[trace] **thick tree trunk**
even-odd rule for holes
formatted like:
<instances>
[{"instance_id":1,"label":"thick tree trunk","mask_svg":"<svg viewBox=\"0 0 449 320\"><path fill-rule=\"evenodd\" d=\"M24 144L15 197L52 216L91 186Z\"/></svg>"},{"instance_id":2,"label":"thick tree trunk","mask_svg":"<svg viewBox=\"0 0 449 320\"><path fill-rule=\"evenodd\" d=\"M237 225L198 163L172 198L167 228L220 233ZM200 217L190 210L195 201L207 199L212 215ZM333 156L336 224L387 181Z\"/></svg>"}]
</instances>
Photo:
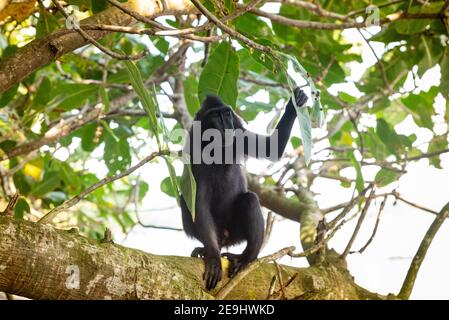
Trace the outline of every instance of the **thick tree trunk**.
<instances>
[{"instance_id":1,"label":"thick tree trunk","mask_svg":"<svg viewBox=\"0 0 449 320\"><path fill-rule=\"evenodd\" d=\"M214 294L204 290L202 280L203 264L201 259L170 256L158 256L127 248L115 244L103 243L81 237L76 232L56 229L49 226L26 221L18 222L6 217L0 217L0 291L11 293L35 299L212 299ZM356 285L347 271L334 265L328 264L301 269L286 266L282 266L284 282L296 273L298 274L293 282L286 290L287 298L320 299L381 299L385 297L370 292ZM277 273L273 264L265 263L252 272L233 289L227 298L232 299L265 299L272 277ZM225 278L220 285L229 280Z\"/></svg>"}]
</instances>

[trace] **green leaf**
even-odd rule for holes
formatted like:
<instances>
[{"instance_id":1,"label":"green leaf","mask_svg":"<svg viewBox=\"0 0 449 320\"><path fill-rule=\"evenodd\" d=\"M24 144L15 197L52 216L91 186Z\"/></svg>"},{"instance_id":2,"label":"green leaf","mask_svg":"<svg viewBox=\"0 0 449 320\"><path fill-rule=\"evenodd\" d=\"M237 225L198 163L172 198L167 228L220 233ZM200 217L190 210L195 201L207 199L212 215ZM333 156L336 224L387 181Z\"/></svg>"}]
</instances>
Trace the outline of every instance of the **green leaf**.
<instances>
[{"instance_id":1,"label":"green leaf","mask_svg":"<svg viewBox=\"0 0 449 320\"><path fill-rule=\"evenodd\" d=\"M81 139L81 145L83 150L90 152L92 152L98 145L95 140L95 136L96 138L98 124L95 122L88 124L79 129L79 131Z\"/></svg>"},{"instance_id":2,"label":"green leaf","mask_svg":"<svg viewBox=\"0 0 449 320\"><path fill-rule=\"evenodd\" d=\"M50 101L52 89L51 88L51 82L49 78L48 77L44 77L36 93L34 100L34 104L39 106L41 105L45 105Z\"/></svg>"},{"instance_id":3,"label":"green leaf","mask_svg":"<svg viewBox=\"0 0 449 320\"><path fill-rule=\"evenodd\" d=\"M400 20L395 23L395 27L397 32L401 34L414 34L423 32L432 21L431 19L422 19L418 20ZM438 13L441 9L443 2L441 1L436 1L434 2L427 2L423 4L414 5L409 8L408 12L412 14Z\"/></svg>"},{"instance_id":4,"label":"green leaf","mask_svg":"<svg viewBox=\"0 0 449 320\"><path fill-rule=\"evenodd\" d=\"M294 136L292 137L291 137L290 141L292 145L293 148L296 149L301 145L301 141L300 138Z\"/></svg>"},{"instance_id":5,"label":"green leaf","mask_svg":"<svg viewBox=\"0 0 449 320\"><path fill-rule=\"evenodd\" d=\"M0 108L1 108L7 105L14 97L17 92L19 85L17 84L13 86L1 95L0 100Z\"/></svg>"},{"instance_id":6,"label":"green leaf","mask_svg":"<svg viewBox=\"0 0 449 320\"><path fill-rule=\"evenodd\" d=\"M14 209L14 219L18 220L22 220L25 214L26 213L30 213L30 207L28 203L25 198L21 197L20 197L16 203Z\"/></svg>"},{"instance_id":7,"label":"green leaf","mask_svg":"<svg viewBox=\"0 0 449 320\"><path fill-rule=\"evenodd\" d=\"M93 0L92 2L91 0L91 5L92 13L95 14L104 10L107 9L108 5L108 1L104 0Z\"/></svg>"},{"instance_id":8,"label":"green leaf","mask_svg":"<svg viewBox=\"0 0 449 320\"><path fill-rule=\"evenodd\" d=\"M411 111L413 118L417 125L433 130L434 125L432 119L432 115L434 115L434 108L433 106L434 100L439 91L437 87L432 87L426 92L421 92L418 94L410 94L405 98L401 99L404 105Z\"/></svg>"},{"instance_id":9,"label":"green leaf","mask_svg":"<svg viewBox=\"0 0 449 320\"><path fill-rule=\"evenodd\" d=\"M59 186L60 182L60 177L56 174L52 173L54 174L45 175L43 181L31 190L30 195L33 195L38 197L43 195L49 192L54 190Z\"/></svg>"},{"instance_id":10,"label":"green leaf","mask_svg":"<svg viewBox=\"0 0 449 320\"><path fill-rule=\"evenodd\" d=\"M177 197L177 192L175 187L172 182L172 178L169 176L162 180L160 186L160 190L169 196L175 198Z\"/></svg>"},{"instance_id":11,"label":"green leaf","mask_svg":"<svg viewBox=\"0 0 449 320\"><path fill-rule=\"evenodd\" d=\"M293 97L294 91L297 85L292 76L290 76L289 71L288 64L291 63L291 66L295 73L300 74L310 87L313 103L311 117L309 114L307 107L300 107L296 105L296 100L292 98L297 115L300 127L301 134L301 138L304 148L305 163L308 164L310 161L313 143L312 140L312 122L318 126L321 126L323 118L322 112L322 108L320 100L320 92L316 87L314 82L310 74L295 57L290 56L282 52L276 51L276 55L279 62L279 66L286 76L287 81Z\"/></svg>"},{"instance_id":12,"label":"green leaf","mask_svg":"<svg viewBox=\"0 0 449 320\"><path fill-rule=\"evenodd\" d=\"M184 96L188 110L190 115L194 116L197 111L199 110L200 106L200 102L198 98L198 83L197 78L191 75L184 80Z\"/></svg>"},{"instance_id":13,"label":"green leaf","mask_svg":"<svg viewBox=\"0 0 449 320\"><path fill-rule=\"evenodd\" d=\"M52 91L52 99L50 103L50 107L57 107L61 108L65 110L70 110L76 108L82 107L87 100L93 98L99 87L90 84L68 83L60 82Z\"/></svg>"},{"instance_id":14,"label":"green leaf","mask_svg":"<svg viewBox=\"0 0 449 320\"><path fill-rule=\"evenodd\" d=\"M195 179L192 171L191 164L185 164L184 167L183 173L181 177L180 184L180 188L182 196L192 216L192 219L195 220L196 212L196 194L197 188Z\"/></svg>"},{"instance_id":15,"label":"green leaf","mask_svg":"<svg viewBox=\"0 0 449 320\"><path fill-rule=\"evenodd\" d=\"M422 57L418 64L418 68L417 73L419 77L422 77L426 71L436 65L440 59L443 53L443 49L439 38L432 37L428 37L421 34L420 40L421 39L416 55Z\"/></svg>"},{"instance_id":16,"label":"green leaf","mask_svg":"<svg viewBox=\"0 0 449 320\"><path fill-rule=\"evenodd\" d=\"M299 122L301 135L301 139L303 143L304 149L304 154L306 165L310 162L312 147L312 139L311 126L311 122L307 108L303 107L299 108L296 105L295 108L297 113L297 117Z\"/></svg>"},{"instance_id":17,"label":"green leaf","mask_svg":"<svg viewBox=\"0 0 449 320\"><path fill-rule=\"evenodd\" d=\"M338 95L338 96L341 100L350 104L352 104L356 103L358 99L355 97L347 93L343 92L339 92Z\"/></svg>"},{"instance_id":18,"label":"green leaf","mask_svg":"<svg viewBox=\"0 0 449 320\"><path fill-rule=\"evenodd\" d=\"M261 102L250 102L246 100L240 99L238 99L238 103L240 110L244 116L245 120L249 121L254 120L257 115L261 112L265 112L263 113L269 112L273 110L273 105Z\"/></svg>"},{"instance_id":19,"label":"green leaf","mask_svg":"<svg viewBox=\"0 0 449 320\"><path fill-rule=\"evenodd\" d=\"M449 124L449 97L447 98L446 99L446 108L444 118L447 124L448 122Z\"/></svg>"},{"instance_id":20,"label":"green leaf","mask_svg":"<svg viewBox=\"0 0 449 320\"><path fill-rule=\"evenodd\" d=\"M169 42L162 37L156 36L150 36L150 40L151 40L153 44L161 53L166 54L168 53L169 46Z\"/></svg>"},{"instance_id":21,"label":"green leaf","mask_svg":"<svg viewBox=\"0 0 449 320\"><path fill-rule=\"evenodd\" d=\"M384 119L381 118L377 120L376 132L379 138L385 145L390 153L396 155L397 158L403 152L405 148L411 148L412 144L412 140L414 139L413 135L408 137L403 135L398 135L396 132Z\"/></svg>"},{"instance_id":22,"label":"green leaf","mask_svg":"<svg viewBox=\"0 0 449 320\"><path fill-rule=\"evenodd\" d=\"M364 180L361 169L360 163L357 161L353 152L351 152L350 154L349 152L349 157L356 171L356 188L359 194L361 194L361 193L364 188Z\"/></svg>"},{"instance_id":23,"label":"green leaf","mask_svg":"<svg viewBox=\"0 0 449 320\"><path fill-rule=\"evenodd\" d=\"M148 183L144 182L145 181L140 181L139 184L139 200L142 201L142 200L145 196L149 189L149 187Z\"/></svg>"},{"instance_id":24,"label":"green leaf","mask_svg":"<svg viewBox=\"0 0 449 320\"><path fill-rule=\"evenodd\" d=\"M109 97L107 92L104 86L100 86L99 91L102 101L104 108L104 113L106 114L108 113L110 108Z\"/></svg>"},{"instance_id":25,"label":"green leaf","mask_svg":"<svg viewBox=\"0 0 449 320\"><path fill-rule=\"evenodd\" d=\"M123 127L119 127L113 130L114 136L112 135L107 131L104 132L105 137L104 158L105 163L109 170L110 174L115 174L119 171L125 170L131 163L130 146L127 139L129 135L129 133L125 131ZM118 137L118 141L116 140L115 136Z\"/></svg>"},{"instance_id":26,"label":"green leaf","mask_svg":"<svg viewBox=\"0 0 449 320\"><path fill-rule=\"evenodd\" d=\"M180 201L179 196L178 176L177 178L176 173L176 172L171 161L171 159L165 156L164 155L164 159L168 168L169 172L170 183L172 188L172 194L171 196L176 198L179 204Z\"/></svg>"},{"instance_id":27,"label":"green leaf","mask_svg":"<svg viewBox=\"0 0 449 320\"><path fill-rule=\"evenodd\" d=\"M36 38L40 38L45 35L50 33L55 30L59 28L59 24L55 14L49 13L43 5L39 5L39 19L36 25Z\"/></svg>"},{"instance_id":28,"label":"green leaf","mask_svg":"<svg viewBox=\"0 0 449 320\"><path fill-rule=\"evenodd\" d=\"M409 113L407 109L403 105L400 100L391 101L387 98L381 99L375 102L371 111L371 112L375 113L377 117L385 119L385 121L394 126L402 122L406 118Z\"/></svg>"},{"instance_id":29,"label":"green leaf","mask_svg":"<svg viewBox=\"0 0 449 320\"><path fill-rule=\"evenodd\" d=\"M375 182L378 187L383 187L397 180L399 173L395 171L389 170L382 168L377 173L375 177Z\"/></svg>"},{"instance_id":30,"label":"green leaf","mask_svg":"<svg viewBox=\"0 0 449 320\"><path fill-rule=\"evenodd\" d=\"M157 138L158 146L160 143L158 137L158 133L159 129L157 121L156 112L156 107L155 102L147 89L146 89L139 70L135 64L131 61L124 61L131 83L134 89L138 95L141 102L143 106L145 111L148 113L150 122L150 128L152 132Z\"/></svg>"},{"instance_id":31,"label":"green leaf","mask_svg":"<svg viewBox=\"0 0 449 320\"><path fill-rule=\"evenodd\" d=\"M447 102L449 99L449 48L446 48L443 56L440 63L441 76L440 83L440 90Z\"/></svg>"},{"instance_id":32,"label":"green leaf","mask_svg":"<svg viewBox=\"0 0 449 320\"><path fill-rule=\"evenodd\" d=\"M238 93L237 86L237 82L239 74L239 60L234 48L227 42L223 40L215 49L210 56L208 61L201 74L198 87L199 100L203 101L207 94L213 94L219 96L223 101L225 103L235 108Z\"/></svg>"},{"instance_id":33,"label":"green leaf","mask_svg":"<svg viewBox=\"0 0 449 320\"><path fill-rule=\"evenodd\" d=\"M447 135L441 135L439 136L434 136L430 142L429 145L427 152L430 153L447 149L448 145ZM431 157L429 158L430 164L434 166L436 168L442 169L441 164L440 156L434 156L436 157Z\"/></svg>"}]
</instances>

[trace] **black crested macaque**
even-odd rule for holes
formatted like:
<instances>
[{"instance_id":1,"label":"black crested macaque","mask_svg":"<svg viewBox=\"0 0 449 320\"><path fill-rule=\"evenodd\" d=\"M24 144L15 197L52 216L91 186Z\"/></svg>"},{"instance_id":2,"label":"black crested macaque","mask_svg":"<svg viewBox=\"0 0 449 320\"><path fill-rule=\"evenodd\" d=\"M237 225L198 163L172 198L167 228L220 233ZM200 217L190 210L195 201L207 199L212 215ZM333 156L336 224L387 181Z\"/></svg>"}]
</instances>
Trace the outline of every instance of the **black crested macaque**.
<instances>
[{"instance_id":1,"label":"black crested macaque","mask_svg":"<svg viewBox=\"0 0 449 320\"><path fill-rule=\"evenodd\" d=\"M205 264L205 271L203 275L208 291L214 289L222 277L221 256L227 257L230 262L229 277L232 277L249 263L256 259L262 244L264 233L264 222L258 197L255 193L248 191L245 175L240 165L241 160L247 156L269 159L275 162L281 158L289 138L297 114L291 98L288 103L285 111L274 132L271 136L258 135L245 129L241 120L230 107L226 105L217 96L207 96L196 114L193 127L200 125L201 136L195 136L195 130L191 127L185 150L190 153L191 168L197 185L196 200L196 213L194 222L185 200L181 196L181 205L183 225L186 234L199 240L205 247L193 249L192 256L204 258ZM221 254L221 248L244 242L248 242L245 250L240 254L225 253ZM307 100L307 95L299 88L295 88L294 94L298 108L304 106ZM210 128L220 132L222 138L211 141L204 141L203 133ZM202 154L205 148L211 149L209 144L216 143L220 139L219 148L214 148L211 154L214 160L204 159ZM239 132L244 139L238 139ZM199 146L195 152L195 143ZM225 140L226 135L232 140ZM194 156L201 158L196 161Z\"/></svg>"}]
</instances>

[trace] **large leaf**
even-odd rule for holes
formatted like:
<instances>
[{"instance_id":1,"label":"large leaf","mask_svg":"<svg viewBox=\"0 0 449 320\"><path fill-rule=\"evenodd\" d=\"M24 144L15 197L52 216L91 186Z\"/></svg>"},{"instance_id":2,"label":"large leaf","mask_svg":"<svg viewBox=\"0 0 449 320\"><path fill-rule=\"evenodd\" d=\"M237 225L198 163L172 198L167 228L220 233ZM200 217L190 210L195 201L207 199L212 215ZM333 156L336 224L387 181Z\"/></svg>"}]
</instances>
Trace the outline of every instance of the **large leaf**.
<instances>
[{"instance_id":1,"label":"large leaf","mask_svg":"<svg viewBox=\"0 0 449 320\"><path fill-rule=\"evenodd\" d=\"M449 98L449 48L446 48L442 59L440 63L441 76L440 83L440 90L444 97L448 100Z\"/></svg>"},{"instance_id":2,"label":"large leaf","mask_svg":"<svg viewBox=\"0 0 449 320\"><path fill-rule=\"evenodd\" d=\"M312 148L312 141L311 122L309 114L307 108L303 107L301 108L295 107L297 114L297 116L299 123L301 135L301 139L303 143L304 149L304 156L306 164L308 164L310 160L311 156Z\"/></svg>"},{"instance_id":3,"label":"large leaf","mask_svg":"<svg viewBox=\"0 0 449 320\"><path fill-rule=\"evenodd\" d=\"M447 134L446 135L434 136L432 140L430 141L429 146L427 152L430 153L447 149L448 145ZM429 158L430 164L437 168L442 169L441 165L441 161L439 156L434 156L436 157L431 157Z\"/></svg>"},{"instance_id":4,"label":"large leaf","mask_svg":"<svg viewBox=\"0 0 449 320\"><path fill-rule=\"evenodd\" d=\"M153 134L158 138L158 126L156 114L156 106L154 98L150 94L146 88L139 70L135 64L131 61L124 61L132 85L134 89L138 95L141 102L146 112L148 113L150 122L150 128Z\"/></svg>"},{"instance_id":5,"label":"large leaf","mask_svg":"<svg viewBox=\"0 0 449 320\"><path fill-rule=\"evenodd\" d=\"M180 187L181 193L186 204L192 216L192 219L195 220L196 212L196 194L197 188L195 179L192 171L191 164L184 164L184 170L180 182Z\"/></svg>"},{"instance_id":6,"label":"large leaf","mask_svg":"<svg viewBox=\"0 0 449 320\"><path fill-rule=\"evenodd\" d=\"M89 84L71 83L66 83L60 82L52 91L52 99L50 103L50 107L56 107L61 108L65 110L69 110L82 107L88 99L93 99L98 90L97 86Z\"/></svg>"},{"instance_id":7,"label":"large leaf","mask_svg":"<svg viewBox=\"0 0 449 320\"><path fill-rule=\"evenodd\" d=\"M172 159L164 155L164 159L168 168L169 172L170 186L171 194L163 190L162 185L161 183L161 190L172 196L176 198L179 204L180 199L179 198L179 192L180 194L179 188L178 177L176 176L176 172L172 163Z\"/></svg>"},{"instance_id":8,"label":"large leaf","mask_svg":"<svg viewBox=\"0 0 449 320\"><path fill-rule=\"evenodd\" d=\"M207 94L213 94L219 96L223 101L225 103L235 108L238 93L237 86L237 82L239 74L239 59L233 47L228 42L222 41L215 49L210 56L208 61L201 74L198 86L198 93L200 101L203 101Z\"/></svg>"},{"instance_id":9,"label":"large leaf","mask_svg":"<svg viewBox=\"0 0 449 320\"><path fill-rule=\"evenodd\" d=\"M129 133L123 127L119 127L116 129L112 130L112 133L106 130L104 134L105 136L104 159L105 163L109 170L110 174L116 174L117 172L125 170L131 163L130 146L127 139L129 137Z\"/></svg>"},{"instance_id":10,"label":"large leaf","mask_svg":"<svg viewBox=\"0 0 449 320\"><path fill-rule=\"evenodd\" d=\"M184 81L184 96L186 103L187 108L190 114L190 115L194 116L195 113L199 110L200 106L200 102L198 98L198 80L193 76L188 76Z\"/></svg>"},{"instance_id":11,"label":"large leaf","mask_svg":"<svg viewBox=\"0 0 449 320\"><path fill-rule=\"evenodd\" d=\"M52 174L44 177L43 181L39 184L37 185L31 190L30 195L39 196L41 196L48 192L52 191L57 187L59 186L60 182L60 177L56 174Z\"/></svg>"},{"instance_id":12,"label":"large leaf","mask_svg":"<svg viewBox=\"0 0 449 320\"><path fill-rule=\"evenodd\" d=\"M418 94L411 94L407 97L402 99L403 104L411 111L413 118L417 125L433 130L433 125L432 116L434 113L434 108L433 106L434 100L439 91L437 87L431 87L428 92L422 92Z\"/></svg>"},{"instance_id":13,"label":"large leaf","mask_svg":"<svg viewBox=\"0 0 449 320\"><path fill-rule=\"evenodd\" d=\"M304 151L305 163L308 164L310 160L311 156L313 142L312 141L312 122L316 124L316 126L321 126L323 118L320 97L320 93L317 89L313 80L309 73L299 62L296 58L280 52L276 52L276 56L279 62L279 65L284 72L286 76L288 84L293 95L294 95L294 91L297 85L293 78L289 73L288 63L290 63L292 68L297 74L301 75L310 87L312 98L312 118L311 118L307 107L301 107L296 105L296 100L292 98L297 115L300 127L301 137L304 147Z\"/></svg>"},{"instance_id":14,"label":"large leaf","mask_svg":"<svg viewBox=\"0 0 449 320\"><path fill-rule=\"evenodd\" d=\"M408 136L397 134L393 127L392 128L388 122L381 118L377 120L376 132L378 136L383 143L387 148L390 153L396 155L396 157L400 157L406 150L411 148L413 141L417 138L413 134Z\"/></svg>"},{"instance_id":15,"label":"large leaf","mask_svg":"<svg viewBox=\"0 0 449 320\"><path fill-rule=\"evenodd\" d=\"M25 198L21 197L20 197L16 203L14 209L14 218L17 220L22 220L25 214L26 213L30 213L30 207L28 203Z\"/></svg>"},{"instance_id":16,"label":"large leaf","mask_svg":"<svg viewBox=\"0 0 449 320\"><path fill-rule=\"evenodd\" d=\"M361 194L361 193L364 188L364 180L362 172L360 163L357 161L353 152L351 152L350 154L349 152L349 157L356 171L356 188L359 194Z\"/></svg>"},{"instance_id":17,"label":"large leaf","mask_svg":"<svg viewBox=\"0 0 449 320\"><path fill-rule=\"evenodd\" d=\"M398 172L381 168L377 173L375 177L375 181L377 186L379 187L383 187L397 180L398 174L399 176Z\"/></svg>"}]
</instances>

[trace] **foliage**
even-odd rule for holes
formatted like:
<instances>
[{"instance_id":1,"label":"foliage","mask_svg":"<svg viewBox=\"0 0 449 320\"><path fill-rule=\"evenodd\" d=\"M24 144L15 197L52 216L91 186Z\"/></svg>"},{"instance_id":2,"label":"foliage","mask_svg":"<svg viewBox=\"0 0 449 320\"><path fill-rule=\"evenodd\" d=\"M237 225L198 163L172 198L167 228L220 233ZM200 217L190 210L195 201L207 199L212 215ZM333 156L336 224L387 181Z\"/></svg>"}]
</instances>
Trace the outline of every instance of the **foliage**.
<instances>
[{"instance_id":1,"label":"foliage","mask_svg":"<svg viewBox=\"0 0 449 320\"><path fill-rule=\"evenodd\" d=\"M341 181L343 187L355 187L360 193L366 185L363 169L364 163L380 164L374 181L378 187L387 187L399 179L409 158L426 157L426 153L438 153L428 159L430 165L440 169L440 153L448 148L447 131L436 130L438 123L449 121L449 53L447 29L441 19L399 19L383 26L368 28L374 34L371 38L366 31L362 31L372 45L382 45L386 48L373 65L368 66L359 79L351 78L351 70L363 68L361 44L368 48L363 39L353 41L345 30L335 30L299 28L274 21L270 24L256 14L246 13L227 23L232 28L253 41L286 54L286 60L258 51L240 42L224 40L211 44L207 62L189 59L186 70L174 63L158 73L178 48L181 41L157 36L147 37L112 32L100 41L117 52L137 53L147 46L151 47L150 54L136 62L115 60L90 46L62 56L58 61L42 67L0 96L0 158L17 151L18 146L45 140L44 147L21 153L1 162L4 171L13 173L2 184L1 196L6 199L16 189L21 196L14 211L17 219L33 215L33 210L46 211L75 196L105 176L121 172L148 154L148 150L180 149L179 143L169 140L169 131L181 126L181 121L164 120L162 114L178 115L166 96L173 100L179 99L174 79L181 78L182 94L189 115L194 115L206 93L217 94L247 121L253 121L259 113L269 113L275 121L282 110L277 110L274 105L282 99L286 102L295 83L291 82L289 66L295 71L307 72L320 92L324 118L318 103L311 102L312 108L298 115L301 126L301 137L292 137L289 147L314 164L302 168L308 173L313 173L305 185L312 186L314 177L322 175L331 176ZM95 237L102 232L102 222L112 220L126 232L138 222L131 209L144 198L152 181L142 181L137 173L91 192L85 199L86 206L75 206L77 222L87 234ZM41 2L27 1L17 15L7 16L1 11L0 53L3 59L14 55L18 49L37 37L48 35L64 26L63 15L52 7L44 7ZM184 169L184 179L180 179L176 164L177 156L164 156L167 166L167 176L158 187L167 194L176 197L183 188L193 214L196 192L189 168ZM342 15L358 11L353 17L365 18L367 4L382 5L385 1L323 1L315 1L322 9ZM281 2L279 14L287 18L312 22L336 22L306 8ZM79 8L78 15L90 16L107 8L106 1L71 0L66 2ZM311 141L320 130L311 130L311 121L317 128L323 120L328 134L323 138L331 151L325 158L312 149ZM398 133L397 126L405 121L410 121L430 133L431 139L424 144L416 144L416 135ZM77 117L93 111L99 109L99 115L50 139L61 121L73 121ZM422 91L409 84L424 78L429 70L436 67L441 76L440 84ZM408 11L414 14L437 14L442 7L443 1L432 1L425 5L415 1ZM381 21L408 8L409 1L397 1L380 9ZM187 21L167 16L161 19L173 27L184 27ZM204 43L194 42L191 53L201 58L206 47ZM291 175L283 184L301 185L299 175ZM434 106L436 99L446 99L445 110L438 112ZM349 184L342 171L353 167L354 179ZM254 96L262 90L266 93L266 101L254 100ZM225 3L229 12L237 10L233 1ZM274 186L276 178L264 180L265 185ZM218 16L220 11L209 2L208 7ZM137 93L124 102L116 102L133 92ZM186 183L191 187L185 192Z\"/></svg>"}]
</instances>

